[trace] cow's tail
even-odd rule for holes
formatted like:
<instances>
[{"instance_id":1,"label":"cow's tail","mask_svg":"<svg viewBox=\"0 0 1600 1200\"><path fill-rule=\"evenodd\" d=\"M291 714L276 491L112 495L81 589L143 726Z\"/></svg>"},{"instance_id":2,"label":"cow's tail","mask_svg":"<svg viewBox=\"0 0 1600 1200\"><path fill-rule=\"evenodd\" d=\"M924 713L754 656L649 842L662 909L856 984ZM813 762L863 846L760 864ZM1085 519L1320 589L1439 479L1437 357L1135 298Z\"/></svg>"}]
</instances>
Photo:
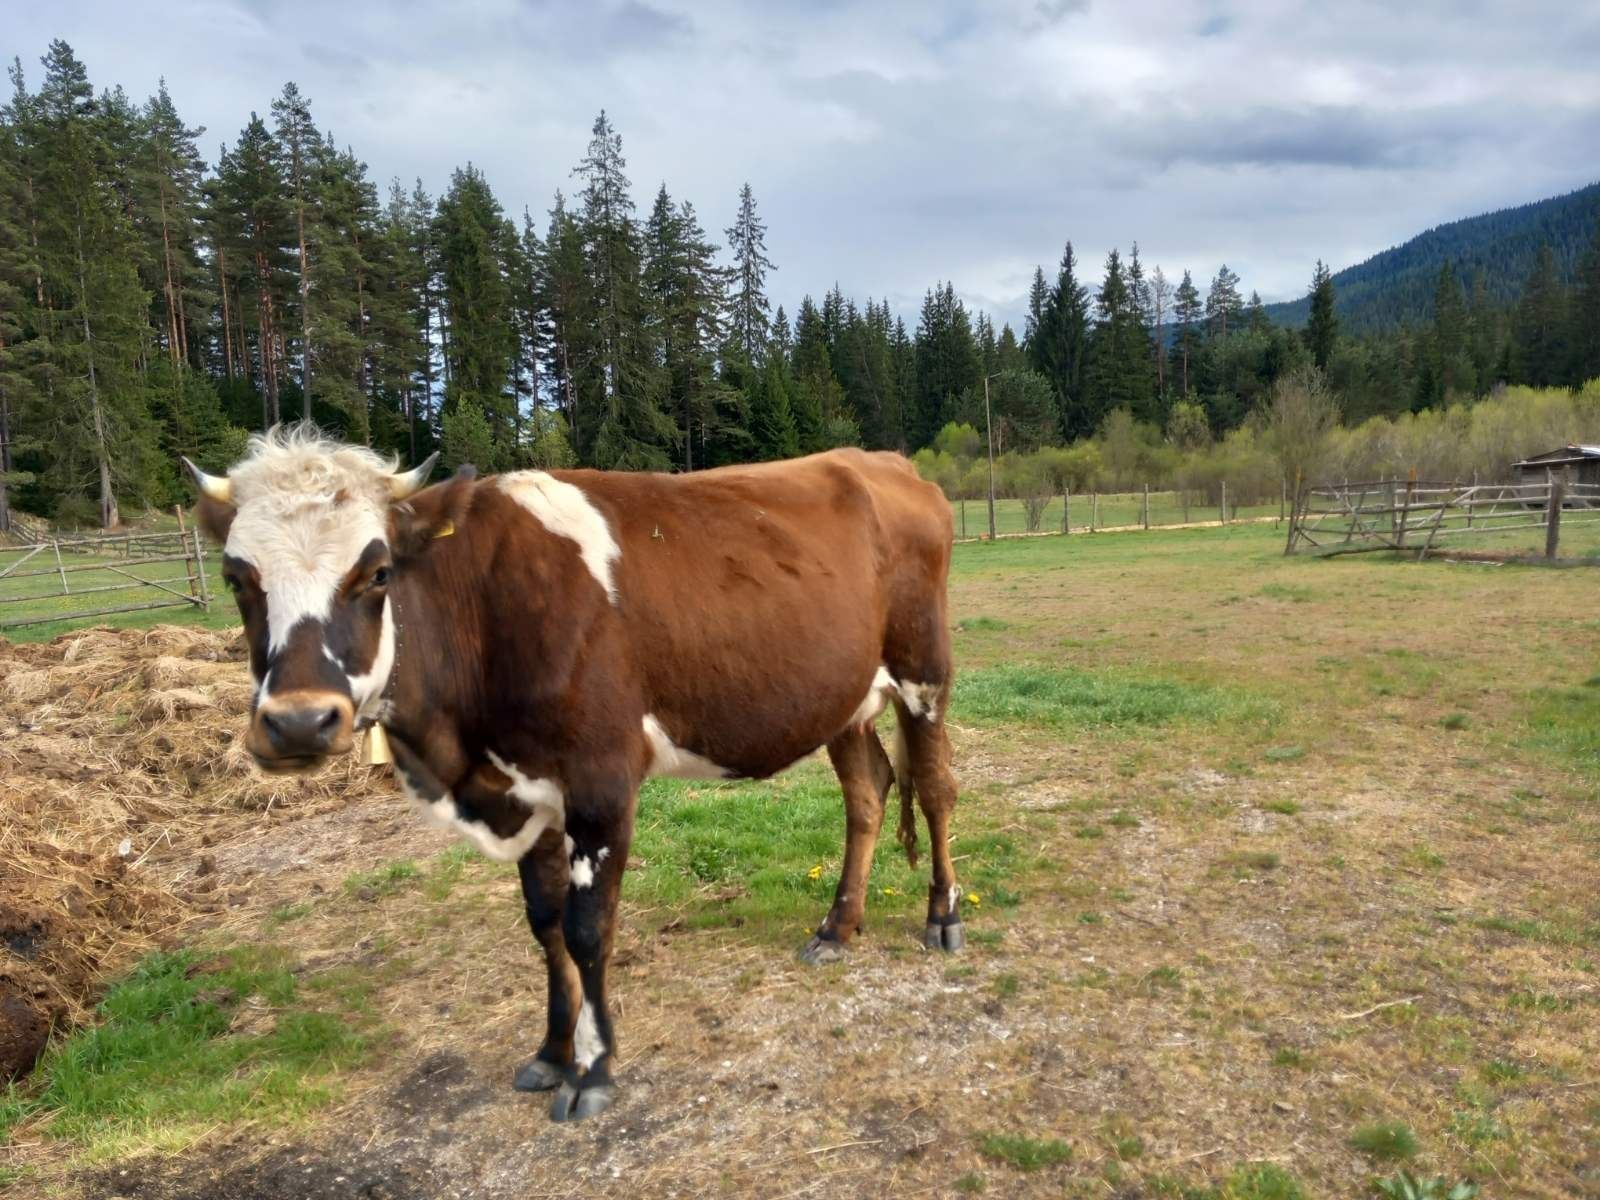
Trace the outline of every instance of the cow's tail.
<instances>
[{"instance_id":1,"label":"cow's tail","mask_svg":"<svg viewBox=\"0 0 1600 1200\"><path fill-rule=\"evenodd\" d=\"M893 739L893 766L900 803L900 813L896 839L904 849L910 866L914 869L918 864L918 842L915 818L915 789L906 732L909 721L913 719L904 706L896 701L896 726Z\"/></svg>"}]
</instances>

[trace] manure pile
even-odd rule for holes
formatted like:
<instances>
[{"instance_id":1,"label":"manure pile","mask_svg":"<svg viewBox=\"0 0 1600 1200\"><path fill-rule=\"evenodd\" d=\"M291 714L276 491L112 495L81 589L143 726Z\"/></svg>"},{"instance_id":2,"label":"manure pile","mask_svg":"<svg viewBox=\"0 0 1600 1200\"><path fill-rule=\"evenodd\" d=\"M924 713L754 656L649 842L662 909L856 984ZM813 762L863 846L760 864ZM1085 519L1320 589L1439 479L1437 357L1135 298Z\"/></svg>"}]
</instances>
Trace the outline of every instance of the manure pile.
<instances>
[{"instance_id":1,"label":"manure pile","mask_svg":"<svg viewBox=\"0 0 1600 1200\"><path fill-rule=\"evenodd\" d=\"M230 898L207 850L259 829L262 823L327 811L387 783L369 769L337 763L314 777L274 777L257 772L240 742L252 687L239 634L162 625L148 630L88 629L37 646L0 641L0 1082L28 1072L51 1034L85 1020L108 975L124 969L143 951L170 941L180 926L226 908Z\"/></svg>"}]
</instances>

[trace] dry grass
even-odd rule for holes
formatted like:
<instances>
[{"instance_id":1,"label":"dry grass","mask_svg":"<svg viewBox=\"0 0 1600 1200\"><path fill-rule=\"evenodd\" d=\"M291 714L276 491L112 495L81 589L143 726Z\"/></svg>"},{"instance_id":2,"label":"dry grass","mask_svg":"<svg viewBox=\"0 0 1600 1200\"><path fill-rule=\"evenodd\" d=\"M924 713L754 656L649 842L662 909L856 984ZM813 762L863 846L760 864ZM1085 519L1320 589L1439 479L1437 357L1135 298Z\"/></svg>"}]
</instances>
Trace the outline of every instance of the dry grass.
<instances>
[{"instance_id":1,"label":"dry grass","mask_svg":"<svg viewBox=\"0 0 1600 1200\"><path fill-rule=\"evenodd\" d=\"M144 864L175 879L208 852L243 902L207 917L227 933L291 946L308 978L360 973L389 1029L386 1053L345 1077L345 1101L309 1130L216 1129L173 1162L136 1162L117 1188L132 1196L251 1195L237 1163L320 1162L350 1178L382 1178L395 1196L920 1195L985 1185L987 1195L1249 1195L1248 1180L1288 1172L1310 1196L1356 1196L1393 1167L1361 1149L1360 1129L1403 1126L1416 1137L1415 1173L1477 1179L1492 1196L1568 1197L1600 1189L1600 996L1595 779L1531 723L1553 693L1592 674L1592 589L1585 573L1371 561L1284 562L1269 531L1236 530L962 547L953 585L962 666L1043 665L1116 681L1147 679L1250 702L1156 722L998 724L956 712L962 833L1009 838L1021 847L1008 906L989 898L968 918L972 947L956 961L919 952L914 920L873 920L845 967L806 971L789 954L802 934L689 921L728 902L708 886L680 902L626 901L614 979L622 1042L619 1108L580 1127L550 1127L539 1101L509 1092L509 1072L538 1042L544 974L506 869L428 856L441 845L380 797L344 805L327 779L290 801L318 815L262 829L285 800L231 795L224 763L203 770L197 795L176 775L139 826L100 800L101 847L133 829L169 829L173 855ZM80 687L116 703L83 707L97 733L82 752L136 764L141 742L178 722L220 736L239 722L224 711L225 678L155 664L187 653L156 648L132 674ZM72 1147L29 1138L23 1157L46 1180L94 1195L98 1177L71 1174ZM360 900L341 881L402 857L421 869ZM198 692L157 702L175 716L147 729L136 712L149 693ZM1026 1172L993 1148L1061 1144Z\"/></svg>"}]
</instances>

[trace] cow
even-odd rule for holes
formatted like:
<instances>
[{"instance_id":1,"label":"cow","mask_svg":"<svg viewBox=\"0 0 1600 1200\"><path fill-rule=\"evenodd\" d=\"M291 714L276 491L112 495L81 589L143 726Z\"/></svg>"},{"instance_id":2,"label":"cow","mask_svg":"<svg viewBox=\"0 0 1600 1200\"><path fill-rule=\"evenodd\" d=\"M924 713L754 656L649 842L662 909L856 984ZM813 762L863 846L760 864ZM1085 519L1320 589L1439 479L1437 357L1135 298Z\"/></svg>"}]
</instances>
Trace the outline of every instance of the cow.
<instances>
[{"instance_id":1,"label":"cow","mask_svg":"<svg viewBox=\"0 0 1600 1200\"><path fill-rule=\"evenodd\" d=\"M434 457L406 473L370 450L337 443L304 424L258 435L226 475L209 475L186 460L201 493L196 516L222 548L221 574L238 601L255 689L244 745L264 771L306 771L351 748L359 730L376 722L386 734L401 789L427 820L461 835L489 858L517 863L528 920L547 966L547 1031L535 1056L514 1071L517 1090L556 1092L549 1113L557 1121L585 1118L613 1104L615 1037L605 980L641 782L648 776L765 779L824 746L841 784L847 821L843 863L831 908L800 954L810 964L839 960L863 921L869 867L892 783L900 795L899 840L916 866L915 797L928 825L932 862L924 945L955 952L964 942L948 829L957 791L944 724L953 676L945 590L953 535L949 504L901 455L842 448L794 460L675 474L530 469L479 479L470 467L427 487ZM889 703L898 714L892 763L873 726Z\"/></svg>"}]
</instances>

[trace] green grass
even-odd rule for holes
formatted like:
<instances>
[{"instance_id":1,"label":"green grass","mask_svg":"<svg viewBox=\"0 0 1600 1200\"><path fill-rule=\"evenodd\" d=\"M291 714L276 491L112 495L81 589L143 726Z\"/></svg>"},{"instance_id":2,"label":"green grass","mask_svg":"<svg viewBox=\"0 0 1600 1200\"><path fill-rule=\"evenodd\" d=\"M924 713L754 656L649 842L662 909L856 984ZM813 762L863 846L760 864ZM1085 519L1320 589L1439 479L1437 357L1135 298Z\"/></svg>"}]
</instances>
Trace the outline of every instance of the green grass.
<instances>
[{"instance_id":1,"label":"green grass","mask_svg":"<svg viewBox=\"0 0 1600 1200\"><path fill-rule=\"evenodd\" d=\"M1405 1160L1415 1156L1419 1148L1416 1136L1406 1124L1396 1121L1383 1121L1362 1126L1353 1131L1349 1138L1350 1146L1376 1160L1385 1161Z\"/></svg>"},{"instance_id":2,"label":"green grass","mask_svg":"<svg viewBox=\"0 0 1600 1200\"><path fill-rule=\"evenodd\" d=\"M1536 694L1529 705L1522 741L1531 748L1548 753L1592 780L1600 780L1600 690L1585 686L1544 691Z\"/></svg>"},{"instance_id":3,"label":"green grass","mask_svg":"<svg viewBox=\"0 0 1600 1200\"><path fill-rule=\"evenodd\" d=\"M344 889L349 894L365 893L364 899L391 894L421 877L422 873L416 864L408 860L397 860L370 871L353 873L344 880Z\"/></svg>"},{"instance_id":4,"label":"green grass","mask_svg":"<svg viewBox=\"0 0 1600 1200\"><path fill-rule=\"evenodd\" d=\"M1219 520L1219 508L1202 500L1192 500L1186 514L1179 492L1153 491L1149 495L1149 517L1152 527ZM1142 518L1143 497L1141 492L1102 493L1098 499L1098 528L1138 526ZM988 537L987 498L965 500L965 530L963 534L962 501L951 503L958 538ZM1021 500L1001 497L996 499L996 529L999 534L1027 532L1026 511ZM1091 501L1088 495L1075 495L1070 498L1070 523L1073 534L1088 530L1091 518ZM1278 515L1279 506L1276 500L1263 504L1235 506L1230 499L1229 520ZM1051 499L1042 514L1039 529L1045 532L1060 532L1062 525L1062 501L1057 497Z\"/></svg>"},{"instance_id":5,"label":"green grass","mask_svg":"<svg viewBox=\"0 0 1600 1200\"><path fill-rule=\"evenodd\" d=\"M1048 1166L1070 1161L1072 1157L1071 1145L1057 1139L1038 1139L1026 1136L995 1134L984 1134L979 1141L979 1150L985 1156L1023 1171L1035 1171Z\"/></svg>"},{"instance_id":6,"label":"green grass","mask_svg":"<svg viewBox=\"0 0 1600 1200\"><path fill-rule=\"evenodd\" d=\"M958 720L1038 726L1059 729L1082 729L1157 726L1182 721L1269 724L1276 715L1276 707L1264 699L1236 689L1139 675L1116 667L1091 671L1061 666L1002 664L962 671L956 678L952 708Z\"/></svg>"},{"instance_id":7,"label":"green grass","mask_svg":"<svg viewBox=\"0 0 1600 1200\"><path fill-rule=\"evenodd\" d=\"M962 632L996 632L1010 629L1010 622L985 616L978 616L969 618L964 618L957 622L957 628Z\"/></svg>"},{"instance_id":8,"label":"green grass","mask_svg":"<svg viewBox=\"0 0 1600 1200\"><path fill-rule=\"evenodd\" d=\"M98 1008L98 1023L52 1045L27 1086L13 1085L0 1099L0 1143L22 1120L39 1119L47 1136L79 1143L95 1158L124 1153L146 1142L170 1144L215 1123L242 1120L275 1123L303 1116L337 1096L336 1073L361 1061L374 1043L377 1022L360 1007L341 1004L336 993L302 988L288 956L272 947L235 947L205 958L192 951L152 954L109 992Z\"/></svg>"},{"instance_id":9,"label":"green grass","mask_svg":"<svg viewBox=\"0 0 1600 1200\"><path fill-rule=\"evenodd\" d=\"M163 591L131 583L126 576L109 569L125 560L119 556L62 554L64 565L70 568L105 562L106 568L67 571L68 586L76 593L86 588L112 589L79 594L62 594L60 575L53 574L0 578L0 614L0 627L6 622L172 599L173 607L74 619L52 620L42 624L0 628L0 635L17 642L45 642L61 633L95 624L110 624L118 627L143 628L167 622L221 629L237 625L237 611L220 578L220 556L207 545L207 576L211 597L210 611L177 603L177 598ZM127 567L135 576L164 582L168 588L187 591L184 562L165 562ZM16 569L23 571L54 569L55 558L47 552L38 554ZM0 548L0 570L19 562L24 551Z\"/></svg>"},{"instance_id":10,"label":"green grass","mask_svg":"<svg viewBox=\"0 0 1600 1200\"><path fill-rule=\"evenodd\" d=\"M1291 1174L1276 1164L1268 1162L1238 1164L1216 1192L1217 1200L1305 1200L1305 1192Z\"/></svg>"},{"instance_id":11,"label":"green grass","mask_svg":"<svg viewBox=\"0 0 1600 1200\"><path fill-rule=\"evenodd\" d=\"M654 779L642 788L631 856L643 865L629 871L626 894L631 901L681 910L689 927L734 929L775 940L792 940L815 927L831 903L841 864L843 813L837 778L825 764L810 761L767 781L731 783ZM960 857L963 889L980 896L980 906L966 905L968 919L994 908L1012 908L1021 900L1014 883L1022 855L1010 834L969 832L958 804L952 853ZM913 872L892 835L897 815L891 812L874 853L868 921L921 921L926 905L926 862ZM919 810L917 823L925 856L927 835Z\"/></svg>"}]
</instances>

